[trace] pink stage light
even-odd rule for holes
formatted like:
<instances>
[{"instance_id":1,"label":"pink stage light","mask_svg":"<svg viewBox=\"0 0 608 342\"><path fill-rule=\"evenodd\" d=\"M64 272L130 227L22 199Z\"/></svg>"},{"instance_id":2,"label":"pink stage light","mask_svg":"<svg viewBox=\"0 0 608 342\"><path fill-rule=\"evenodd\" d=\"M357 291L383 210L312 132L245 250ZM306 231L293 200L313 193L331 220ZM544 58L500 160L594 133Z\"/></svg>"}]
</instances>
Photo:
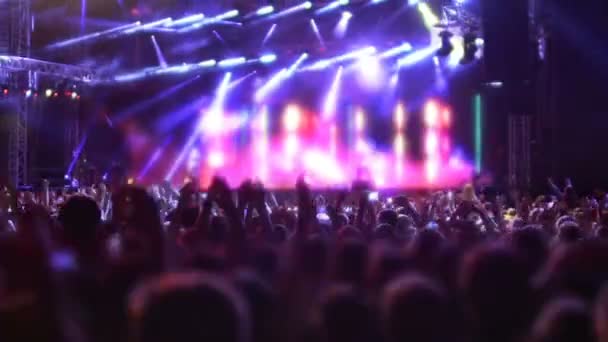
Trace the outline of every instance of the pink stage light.
<instances>
[{"instance_id":1,"label":"pink stage light","mask_svg":"<svg viewBox=\"0 0 608 342\"><path fill-rule=\"evenodd\" d=\"M452 119L452 115L450 110L446 108L445 108L442 113L442 126L445 128L449 128L451 125Z\"/></svg>"},{"instance_id":2,"label":"pink stage light","mask_svg":"<svg viewBox=\"0 0 608 342\"><path fill-rule=\"evenodd\" d=\"M430 128L434 128L438 126L439 122L439 106L436 101L430 100L432 101L427 102L424 112L425 123L426 127Z\"/></svg>"},{"instance_id":3,"label":"pink stage light","mask_svg":"<svg viewBox=\"0 0 608 342\"><path fill-rule=\"evenodd\" d=\"M283 118L283 127L286 132L294 132L298 130L300 126L301 122L301 111L299 107L295 105L288 105L285 111Z\"/></svg>"},{"instance_id":4,"label":"pink stage light","mask_svg":"<svg viewBox=\"0 0 608 342\"><path fill-rule=\"evenodd\" d=\"M221 167L223 166L225 162L225 158L224 153L223 153L219 151L212 151L208 156L207 162L209 167L216 169Z\"/></svg>"},{"instance_id":5,"label":"pink stage light","mask_svg":"<svg viewBox=\"0 0 608 342\"><path fill-rule=\"evenodd\" d=\"M402 131L405 126L406 115L405 110L403 104L399 103L396 107L394 115L394 121L395 129L398 131Z\"/></svg>"},{"instance_id":6,"label":"pink stage light","mask_svg":"<svg viewBox=\"0 0 608 342\"><path fill-rule=\"evenodd\" d=\"M439 138L437 132L433 131L429 131L426 135L425 140L425 148L426 156L430 158L433 157L438 156L439 152Z\"/></svg>"},{"instance_id":7,"label":"pink stage light","mask_svg":"<svg viewBox=\"0 0 608 342\"><path fill-rule=\"evenodd\" d=\"M366 120L365 118L365 114L362 109L358 109L355 114L355 129L357 133L362 133L365 129Z\"/></svg>"}]
</instances>

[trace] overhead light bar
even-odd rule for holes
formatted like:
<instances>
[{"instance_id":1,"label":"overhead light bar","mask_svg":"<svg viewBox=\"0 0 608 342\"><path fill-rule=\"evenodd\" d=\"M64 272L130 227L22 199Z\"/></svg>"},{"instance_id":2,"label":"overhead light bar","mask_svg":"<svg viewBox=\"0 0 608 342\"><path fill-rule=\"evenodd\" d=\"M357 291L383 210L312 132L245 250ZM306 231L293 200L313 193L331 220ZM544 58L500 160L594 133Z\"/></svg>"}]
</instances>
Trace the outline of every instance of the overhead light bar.
<instances>
[{"instance_id":1,"label":"overhead light bar","mask_svg":"<svg viewBox=\"0 0 608 342\"><path fill-rule=\"evenodd\" d=\"M203 20L205 17L205 15L201 13L197 14L196 14L184 17L180 19L172 21L172 22L165 24L165 27L172 27L188 25Z\"/></svg>"},{"instance_id":2,"label":"overhead light bar","mask_svg":"<svg viewBox=\"0 0 608 342\"><path fill-rule=\"evenodd\" d=\"M201 21L185 27L177 31L180 33L184 33L196 30L204 26L224 21L238 16L240 11L236 10L231 10L213 17L205 19Z\"/></svg>"},{"instance_id":3,"label":"overhead light bar","mask_svg":"<svg viewBox=\"0 0 608 342\"><path fill-rule=\"evenodd\" d=\"M268 55L264 55L259 58L259 61L264 64L268 64L272 63L277 60L277 56L274 54L266 54Z\"/></svg>"},{"instance_id":4,"label":"overhead light bar","mask_svg":"<svg viewBox=\"0 0 608 342\"><path fill-rule=\"evenodd\" d=\"M268 5L260 8L256 11L256 15L258 16L262 16L270 14L274 12L274 8L272 5Z\"/></svg>"},{"instance_id":5,"label":"overhead light bar","mask_svg":"<svg viewBox=\"0 0 608 342\"><path fill-rule=\"evenodd\" d=\"M303 3L286 9L275 14L267 17L267 19L272 20L282 18L286 16L291 15L298 12L308 10L312 8L313 7L312 2L308 1L307 1Z\"/></svg>"},{"instance_id":6,"label":"overhead light bar","mask_svg":"<svg viewBox=\"0 0 608 342\"><path fill-rule=\"evenodd\" d=\"M337 9L342 6L348 5L349 4L349 0L336 0L322 7L315 11L316 16L317 15L321 15L332 11Z\"/></svg>"},{"instance_id":7,"label":"overhead light bar","mask_svg":"<svg viewBox=\"0 0 608 342\"><path fill-rule=\"evenodd\" d=\"M239 58L235 58L225 59L219 62L218 65L221 68L226 68L238 66L246 63L247 59L244 57L237 57Z\"/></svg>"},{"instance_id":8,"label":"overhead light bar","mask_svg":"<svg viewBox=\"0 0 608 342\"><path fill-rule=\"evenodd\" d=\"M126 30L121 33L123 34L130 34L151 29L168 24L168 23L172 22L172 17L168 17L163 19L137 26Z\"/></svg>"},{"instance_id":9,"label":"overhead light bar","mask_svg":"<svg viewBox=\"0 0 608 342\"><path fill-rule=\"evenodd\" d=\"M74 38L59 42L49 45L49 48L59 48L68 46L83 42L85 41L103 37L127 30L141 25L141 21L138 21L133 23L124 25L110 29L89 34Z\"/></svg>"}]
</instances>

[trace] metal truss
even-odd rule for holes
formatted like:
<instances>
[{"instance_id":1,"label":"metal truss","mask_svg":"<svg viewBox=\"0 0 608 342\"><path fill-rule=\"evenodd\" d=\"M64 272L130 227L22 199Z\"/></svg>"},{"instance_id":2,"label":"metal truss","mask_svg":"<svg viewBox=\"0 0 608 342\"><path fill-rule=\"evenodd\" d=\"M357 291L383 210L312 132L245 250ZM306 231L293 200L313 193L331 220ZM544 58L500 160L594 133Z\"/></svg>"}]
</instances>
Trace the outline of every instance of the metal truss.
<instances>
[{"instance_id":1,"label":"metal truss","mask_svg":"<svg viewBox=\"0 0 608 342\"><path fill-rule=\"evenodd\" d=\"M465 9L461 0L452 0L449 4L442 6L442 18L441 22L438 26L445 28L459 28L462 32L473 31L473 32L481 30L481 19Z\"/></svg>"},{"instance_id":2,"label":"metal truss","mask_svg":"<svg viewBox=\"0 0 608 342\"><path fill-rule=\"evenodd\" d=\"M93 81L95 77L95 73L92 69L76 66L44 61L30 58L13 56L0 55L0 69L12 71L20 71L25 70L34 72L40 74L45 74L75 81L84 82L88 83Z\"/></svg>"}]
</instances>

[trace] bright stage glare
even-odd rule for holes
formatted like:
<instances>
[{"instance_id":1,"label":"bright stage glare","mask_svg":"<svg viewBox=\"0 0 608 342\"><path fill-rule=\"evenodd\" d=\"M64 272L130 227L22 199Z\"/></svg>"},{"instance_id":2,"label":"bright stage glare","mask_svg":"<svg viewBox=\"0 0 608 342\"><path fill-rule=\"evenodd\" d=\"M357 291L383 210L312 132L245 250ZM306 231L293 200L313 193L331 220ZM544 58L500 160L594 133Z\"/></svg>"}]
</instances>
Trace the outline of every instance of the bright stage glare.
<instances>
[{"instance_id":1,"label":"bright stage glare","mask_svg":"<svg viewBox=\"0 0 608 342\"><path fill-rule=\"evenodd\" d=\"M260 57L260 62L264 64L269 64L274 62L277 60L277 56L274 54L268 54Z\"/></svg>"},{"instance_id":2,"label":"bright stage glare","mask_svg":"<svg viewBox=\"0 0 608 342\"><path fill-rule=\"evenodd\" d=\"M46 89L45 94L45 95L47 98L52 96L53 92L53 90L51 89Z\"/></svg>"},{"instance_id":3,"label":"bright stage glare","mask_svg":"<svg viewBox=\"0 0 608 342\"><path fill-rule=\"evenodd\" d=\"M210 153L209 153L207 161L208 165L213 168L219 168L223 166L225 162L225 158L223 153L219 151L214 151Z\"/></svg>"},{"instance_id":4,"label":"bright stage glare","mask_svg":"<svg viewBox=\"0 0 608 342\"><path fill-rule=\"evenodd\" d=\"M340 38L344 37L348 29L348 27L350 20L353 16L352 12L344 11L341 16L341 18L336 26L334 30L334 35L339 38Z\"/></svg>"},{"instance_id":5,"label":"bright stage glare","mask_svg":"<svg viewBox=\"0 0 608 342\"><path fill-rule=\"evenodd\" d=\"M29 89L25 92L26 97L31 97L32 93L32 91L33 90Z\"/></svg>"},{"instance_id":6,"label":"bright stage glare","mask_svg":"<svg viewBox=\"0 0 608 342\"><path fill-rule=\"evenodd\" d=\"M424 114L424 118L425 124L427 128L435 128L438 126L439 120L439 105L434 101L430 101L425 105Z\"/></svg>"},{"instance_id":7,"label":"bright stage glare","mask_svg":"<svg viewBox=\"0 0 608 342\"><path fill-rule=\"evenodd\" d=\"M355 131L358 133L362 133L365 129L366 120L364 111L361 109L357 109L355 113Z\"/></svg>"},{"instance_id":8,"label":"bright stage glare","mask_svg":"<svg viewBox=\"0 0 608 342\"><path fill-rule=\"evenodd\" d=\"M245 57L238 57L236 58L231 58L223 60L218 63L219 68L226 68L238 66L246 63L247 61Z\"/></svg>"},{"instance_id":9,"label":"bright stage glare","mask_svg":"<svg viewBox=\"0 0 608 342\"><path fill-rule=\"evenodd\" d=\"M417 5L418 10L421 14L426 28L430 30L440 23L439 18L434 13L431 8L427 3L423 2L419 2Z\"/></svg>"},{"instance_id":10,"label":"bright stage glare","mask_svg":"<svg viewBox=\"0 0 608 342\"><path fill-rule=\"evenodd\" d=\"M391 88L395 88L398 85L399 81L399 74L398 72L394 72L396 73L392 75L390 80L390 84L389 84Z\"/></svg>"},{"instance_id":11,"label":"bright stage glare","mask_svg":"<svg viewBox=\"0 0 608 342\"><path fill-rule=\"evenodd\" d=\"M274 12L274 8L272 5L268 5L260 8L256 11L256 13L258 16L262 16L270 14Z\"/></svg>"},{"instance_id":12,"label":"bright stage glare","mask_svg":"<svg viewBox=\"0 0 608 342\"><path fill-rule=\"evenodd\" d=\"M361 76L361 80L363 81L364 85L369 86L373 88L379 86L382 80L383 73L382 66L379 59L375 56L363 56L357 64L358 69Z\"/></svg>"},{"instance_id":13,"label":"bright stage glare","mask_svg":"<svg viewBox=\"0 0 608 342\"><path fill-rule=\"evenodd\" d=\"M200 62L197 65L202 68L206 68L213 67L217 64L216 60L212 59L210 60L208 60Z\"/></svg>"},{"instance_id":14,"label":"bright stage glare","mask_svg":"<svg viewBox=\"0 0 608 342\"><path fill-rule=\"evenodd\" d=\"M301 122L301 116L302 114L300 109L297 105L291 104L286 107L285 112L283 118L283 127L286 132L290 132L292 133L298 130L300 126Z\"/></svg>"}]
</instances>

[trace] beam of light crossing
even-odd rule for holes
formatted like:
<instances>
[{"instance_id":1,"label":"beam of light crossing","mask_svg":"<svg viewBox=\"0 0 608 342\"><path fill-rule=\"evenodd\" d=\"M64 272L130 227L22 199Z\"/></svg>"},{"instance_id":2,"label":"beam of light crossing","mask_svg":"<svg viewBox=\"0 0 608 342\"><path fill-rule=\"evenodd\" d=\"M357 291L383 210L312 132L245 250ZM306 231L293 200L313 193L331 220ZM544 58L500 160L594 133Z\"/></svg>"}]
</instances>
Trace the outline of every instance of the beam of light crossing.
<instances>
[{"instance_id":1,"label":"beam of light crossing","mask_svg":"<svg viewBox=\"0 0 608 342\"><path fill-rule=\"evenodd\" d=\"M229 84L228 89L231 90L237 87L248 79L258 73L255 70L238 79L233 81Z\"/></svg>"},{"instance_id":2,"label":"beam of light crossing","mask_svg":"<svg viewBox=\"0 0 608 342\"><path fill-rule=\"evenodd\" d=\"M254 100L259 103L263 101L269 94L279 86L286 77L288 69L284 68L271 77L264 85L257 90L254 96Z\"/></svg>"},{"instance_id":3,"label":"beam of light crossing","mask_svg":"<svg viewBox=\"0 0 608 342\"><path fill-rule=\"evenodd\" d=\"M120 26L110 29L89 34L74 38L51 44L47 47L52 49L65 47L90 40L105 37L129 29L142 25L140 21L138 21L133 23Z\"/></svg>"},{"instance_id":4,"label":"beam of light crossing","mask_svg":"<svg viewBox=\"0 0 608 342\"><path fill-rule=\"evenodd\" d=\"M323 108L323 118L327 119L335 116L338 99L339 91L343 72L343 68L344 67L340 66L337 71L325 101Z\"/></svg>"},{"instance_id":5,"label":"beam of light crossing","mask_svg":"<svg viewBox=\"0 0 608 342\"><path fill-rule=\"evenodd\" d=\"M88 133L85 133L75 151L74 152L73 157L69 165L67 172L66 171L66 176L71 177L74 168L77 162L81 155L87 140L88 140Z\"/></svg>"},{"instance_id":6,"label":"beam of light crossing","mask_svg":"<svg viewBox=\"0 0 608 342\"><path fill-rule=\"evenodd\" d=\"M193 132L188 139L183 147L174 163L171 167L164 180L170 181L183 163L188 153L199 138L204 128L205 115L203 116L196 125ZM220 111L228 91L228 88L232 74L228 71L225 75L221 83L216 92L215 98L207 115L211 114L212 115L216 114Z\"/></svg>"},{"instance_id":7,"label":"beam of light crossing","mask_svg":"<svg viewBox=\"0 0 608 342\"><path fill-rule=\"evenodd\" d=\"M287 77L289 77L295 73L301 65L308 57L309 55L306 53L304 53L288 68L287 73Z\"/></svg>"},{"instance_id":8,"label":"beam of light crossing","mask_svg":"<svg viewBox=\"0 0 608 342\"><path fill-rule=\"evenodd\" d=\"M262 46L264 46L272 36L274 33L276 29L277 25L275 22L269 29L266 34L262 42Z\"/></svg>"},{"instance_id":9,"label":"beam of light crossing","mask_svg":"<svg viewBox=\"0 0 608 342\"><path fill-rule=\"evenodd\" d=\"M171 140L171 137L167 138L164 143L155 150L151 156L142 169L141 169L136 178L137 181L141 181L149 172L155 165L158 161L164 152L165 148L167 147Z\"/></svg>"},{"instance_id":10,"label":"beam of light crossing","mask_svg":"<svg viewBox=\"0 0 608 342\"><path fill-rule=\"evenodd\" d=\"M433 29L436 25L440 23L439 19L436 14L432 11L431 7L425 2L418 2L417 7L418 11L421 13L425 27L429 30Z\"/></svg>"},{"instance_id":11,"label":"beam of light crossing","mask_svg":"<svg viewBox=\"0 0 608 342\"><path fill-rule=\"evenodd\" d=\"M211 31L218 40L219 41L223 44L226 45L226 43L222 36L215 30Z\"/></svg>"},{"instance_id":12,"label":"beam of light crossing","mask_svg":"<svg viewBox=\"0 0 608 342\"><path fill-rule=\"evenodd\" d=\"M408 67L416 64L434 55L436 51L437 47L432 45L423 49L415 51L398 60L397 62L397 66L399 69Z\"/></svg>"},{"instance_id":13,"label":"beam of light crossing","mask_svg":"<svg viewBox=\"0 0 608 342\"><path fill-rule=\"evenodd\" d=\"M314 33L322 48L324 48L326 47L325 42L319 29L317 25L315 20L311 18L310 20L310 24Z\"/></svg>"},{"instance_id":14,"label":"beam of light crossing","mask_svg":"<svg viewBox=\"0 0 608 342\"><path fill-rule=\"evenodd\" d=\"M394 57L395 57L404 53L412 51L413 48L411 44L407 42L404 43L398 46L394 47L379 54L379 58L382 59L388 59Z\"/></svg>"},{"instance_id":15,"label":"beam of light crossing","mask_svg":"<svg viewBox=\"0 0 608 342\"><path fill-rule=\"evenodd\" d=\"M154 47L158 62L159 62L159 66L163 68L167 68L168 65L160 47L154 35L150 36L152 43Z\"/></svg>"},{"instance_id":16,"label":"beam of light crossing","mask_svg":"<svg viewBox=\"0 0 608 342\"><path fill-rule=\"evenodd\" d=\"M342 55L332 58L318 61L307 67L303 68L303 71L308 71L321 70L326 68L334 64L356 59L362 58L362 57L375 54L377 50L375 47L370 46L364 48L353 51L346 54Z\"/></svg>"},{"instance_id":17,"label":"beam of light crossing","mask_svg":"<svg viewBox=\"0 0 608 342\"><path fill-rule=\"evenodd\" d=\"M182 82L170 88L158 93L151 97L148 100L132 105L114 115L116 123L121 123L126 119L148 108L169 96L173 95L192 83L199 78L199 75L188 80Z\"/></svg>"},{"instance_id":18,"label":"beam of light crossing","mask_svg":"<svg viewBox=\"0 0 608 342\"><path fill-rule=\"evenodd\" d=\"M321 15L330 12L339 8L339 7L344 6L349 4L349 0L336 0L320 8L315 11L315 15Z\"/></svg>"},{"instance_id":19,"label":"beam of light crossing","mask_svg":"<svg viewBox=\"0 0 608 342\"><path fill-rule=\"evenodd\" d=\"M168 24L168 23L172 22L172 18L171 17L167 17L167 18L162 19L152 22L140 25L137 26L123 31L121 34L129 35L134 33L151 29Z\"/></svg>"}]
</instances>

